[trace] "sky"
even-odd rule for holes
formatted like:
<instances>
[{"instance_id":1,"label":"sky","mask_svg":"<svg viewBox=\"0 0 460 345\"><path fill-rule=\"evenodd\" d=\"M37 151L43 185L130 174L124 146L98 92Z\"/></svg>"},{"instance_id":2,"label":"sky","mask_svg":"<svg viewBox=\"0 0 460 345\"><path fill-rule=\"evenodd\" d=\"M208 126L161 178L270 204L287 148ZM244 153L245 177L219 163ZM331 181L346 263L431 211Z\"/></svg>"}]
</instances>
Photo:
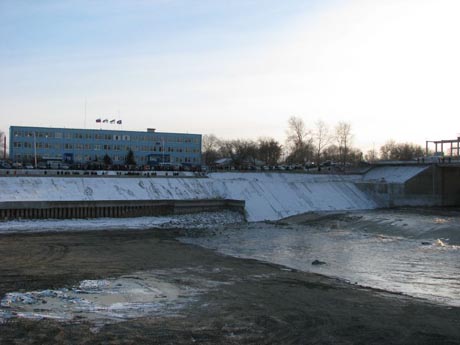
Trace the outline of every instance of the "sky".
<instances>
[{"instance_id":1,"label":"sky","mask_svg":"<svg viewBox=\"0 0 460 345\"><path fill-rule=\"evenodd\" d=\"M310 129L320 119L332 127L342 120L351 124L354 145L364 150L377 148L390 139L424 145L426 140L454 139L460 131L460 46L457 41L460 34L460 2L456 0L174 0L72 0L0 0L0 130L8 134L9 126L15 125L78 128L99 128L96 118L121 119L123 126L107 125L103 128L133 130L155 128L159 131L210 134L226 139L272 137L284 143L289 117L301 117Z\"/></svg>"}]
</instances>

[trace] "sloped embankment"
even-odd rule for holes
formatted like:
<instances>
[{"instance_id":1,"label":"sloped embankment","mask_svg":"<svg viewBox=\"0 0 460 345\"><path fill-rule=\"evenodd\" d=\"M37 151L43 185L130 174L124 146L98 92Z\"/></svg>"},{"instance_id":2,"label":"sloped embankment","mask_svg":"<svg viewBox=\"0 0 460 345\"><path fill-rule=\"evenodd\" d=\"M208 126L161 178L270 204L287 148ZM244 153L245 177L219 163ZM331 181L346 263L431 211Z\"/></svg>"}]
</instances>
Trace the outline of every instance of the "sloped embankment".
<instances>
[{"instance_id":1,"label":"sloped embankment","mask_svg":"<svg viewBox=\"0 0 460 345\"><path fill-rule=\"evenodd\" d=\"M251 221L274 220L305 212L370 209L378 207L373 199L357 188L354 183L361 176L308 175L301 174L218 173L210 174L209 178L144 178L132 177L128 178L104 177L18 177L0 178L0 201L73 201L96 200L176 200L209 199L215 198L245 200L246 204L247 219Z\"/></svg>"}]
</instances>

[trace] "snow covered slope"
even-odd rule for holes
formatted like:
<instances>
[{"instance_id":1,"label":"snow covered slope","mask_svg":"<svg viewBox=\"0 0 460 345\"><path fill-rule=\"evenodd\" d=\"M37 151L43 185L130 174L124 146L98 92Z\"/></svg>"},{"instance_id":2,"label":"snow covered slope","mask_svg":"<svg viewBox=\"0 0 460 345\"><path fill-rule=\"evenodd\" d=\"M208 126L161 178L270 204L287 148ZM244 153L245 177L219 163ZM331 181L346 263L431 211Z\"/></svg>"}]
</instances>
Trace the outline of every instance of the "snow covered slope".
<instances>
[{"instance_id":1,"label":"snow covered slope","mask_svg":"<svg viewBox=\"0 0 460 345\"><path fill-rule=\"evenodd\" d=\"M364 175L363 180L368 182L371 181L379 181L383 180L388 183L403 183L429 168L430 167L424 166L384 166L373 168Z\"/></svg>"},{"instance_id":2,"label":"snow covered slope","mask_svg":"<svg viewBox=\"0 0 460 345\"><path fill-rule=\"evenodd\" d=\"M245 200L248 221L274 220L309 211L327 211L369 209L376 208L377 204L368 196L357 188L353 182L361 178L360 176L344 176L272 173L211 173L208 178L152 178L132 177L128 178L100 177L0 177L0 202L5 201L114 200L201 199L223 198Z\"/></svg>"}]
</instances>

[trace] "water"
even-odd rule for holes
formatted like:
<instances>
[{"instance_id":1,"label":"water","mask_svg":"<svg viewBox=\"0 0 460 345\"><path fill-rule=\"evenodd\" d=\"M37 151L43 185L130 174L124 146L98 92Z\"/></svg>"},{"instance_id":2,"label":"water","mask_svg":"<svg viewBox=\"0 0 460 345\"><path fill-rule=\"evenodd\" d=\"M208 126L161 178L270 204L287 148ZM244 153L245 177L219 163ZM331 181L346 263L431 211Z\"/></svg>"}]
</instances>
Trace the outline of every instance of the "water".
<instances>
[{"instance_id":1,"label":"water","mask_svg":"<svg viewBox=\"0 0 460 345\"><path fill-rule=\"evenodd\" d=\"M206 247L231 256L250 258L283 265L303 271L317 273L342 279L354 284L396 292L452 306L460 306L460 213L448 210L429 211L425 210L385 211L380 210L321 216L312 219L311 215L295 217L279 223L242 223L241 215L230 212L178 216L158 219L150 218L132 220L129 227L124 219L50 221L42 222L31 221L7 222L0 224L0 232L47 231L59 231L74 229L96 230L106 228L142 229L146 228L183 227L188 235L182 241ZM101 322L116 322L149 315L175 316L181 308L194 300L196 295L213 288L218 282L192 279L193 284L186 283L187 270L139 271L122 277L83 281L77 286L51 290L7 293L0 301L0 324L12 318L19 317L36 319L49 318L67 322L76 318ZM170 284L170 280L179 276L183 283ZM311 265L317 259L325 264Z\"/></svg>"},{"instance_id":2,"label":"water","mask_svg":"<svg viewBox=\"0 0 460 345\"><path fill-rule=\"evenodd\" d=\"M41 319L52 319L58 321L84 320L102 324L116 322L153 315L157 317L177 316L181 309L194 301L196 296L210 288L214 282L196 279L192 282L196 285L192 288L184 278L182 283L169 283L166 278L187 274L188 270L157 270L155 271L142 271L118 277L98 280L83 280L77 285L70 288L50 289L40 291L18 292L7 293L0 301L0 325L10 319L16 318Z\"/></svg>"},{"instance_id":3,"label":"water","mask_svg":"<svg viewBox=\"0 0 460 345\"><path fill-rule=\"evenodd\" d=\"M313 223L309 222L295 221L281 224L271 223L254 223L241 226L226 226L196 238L182 238L181 241L200 245L228 255L255 259L278 264L304 271L318 273L342 279L354 284L396 292L454 306L460 306L460 216L455 213L445 215L425 214L421 211L370 211L326 218ZM313 260L318 260L326 264L312 265Z\"/></svg>"}]
</instances>

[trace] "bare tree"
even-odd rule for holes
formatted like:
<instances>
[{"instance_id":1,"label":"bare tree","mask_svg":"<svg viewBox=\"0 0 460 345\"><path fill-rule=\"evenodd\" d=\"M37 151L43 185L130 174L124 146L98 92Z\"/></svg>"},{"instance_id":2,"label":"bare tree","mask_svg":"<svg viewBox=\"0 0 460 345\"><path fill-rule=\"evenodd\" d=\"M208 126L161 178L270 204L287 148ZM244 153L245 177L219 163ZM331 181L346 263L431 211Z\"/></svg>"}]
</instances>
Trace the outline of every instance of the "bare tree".
<instances>
[{"instance_id":1,"label":"bare tree","mask_svg":"<svg viewBox=\"0 0 460 345\"><path fill-rule=\"evenodd\" d=\"M202 149L204 152L214 150L218 150L220 145L220 142L221 140L217 138L217 136L213 134L204 134L202 138Z\"/></svg>"},{"instance_id":2,"label":"bare tree","mask_svg":"<svg viewBox=\"0 0 460 345\"><path fill-rule=\"evenodd\" d=\"M422 147L418 145L410 143L397 143L393 140L390 140L383 145L380 149L381 153L381 158L385 160L401 160L399 161L411 160L424 155L424 151Z\"/></svg>"},{"instance_id":3,"label":"bare tree","mask_svg":"<svg viewBox=\"0 0 460 345\"><path fill-rule=\"evenodd\" d=\"M0 131L0 159L3 159L5 157L5 153L6 153L4 150L4 132Z\"/></svg>"},{"instance_id":4,"label":"bare tree","mask_svg":"<svg viewBox=\"0 0 460 345\"><path fill-rule=\"evenodd\" d=\"M354 163L354 164L359 163L363 161L364 154L363 153L360 149L351 147L348 150L347 162Z\"/></svg>"},{"instance_id":5,"label":"bare tree","mask_svg":"<svg viewBox=\"0 0 460 345\"><path fill-rule=\"evenodd\" d=\"M316 163L318 167L321 162L321 158L323 151L330 143L332 139L329 133L329 128L325 122L321 120L318 120L315 125L315 129L313 133L313 141L315 149Z\"/></svg>"},{"instance_id":6,"label":"bare tree","mask_svg":"<svg viewBox=\"0 0 460 345\"><path fill-rule=\"evenodd\" d=\"M288 121L287 138L288 156L286 160L290 163L304 163L309 160L310 160L313 154L312 139L308 130L307 130L304 122L301 118L292 116Z\"/></svg>"},{"instance_id":7,"label":"bare tree","mask_svg":"<svg viewBox=\"0 0 460 345\"><path fill-rule=\"evenodd\" d=\"M349 153L349 148L351 145L352 137L351 128L351 124L346 122L339 122L335 129L335 133L337 142L339 149L342 165L346 165Z\"/></svg>"},{"instance_id":8,"label":"bare tree","mask_svg":"<svg viewBox=\"0 0 460 345\"><path fill-rule=\"evenodd\" d=\"M234 154L235 152L234 161L235 165L239 167L250 165L255 165L257 156L258 154L258 150L257 143L251 140L234 140L233 142Z\"/></svg>"},{"instance_id":9,"label":"bare tree","mask_svg":"<svg viewBox=\"0 0 460 345\"><path fill-rule=\"evenodd\" d=\"M336 161L340 161L340 151L338 146L334 144L332 144L328 146L323 150L323 158L326 160Z\"/></svg>"},{"instance_id":10,"label":"bare tree","mask_svg":"<svg viewBox=\"0 0 460 345\"><path fill-rule=\"evenodd\" d=\"M368 150L365 157L367 159L365 160L372 163L378 160L378 154L377 150L374 149L376 148L371 148L373 149Z\"/></svg>"},{"instance_id":11,"label":"bare tree","mask_svg":"<svg viewBox=\"0 0 460 345\"><path fill-rule=\"evenodd\" d=\"M221 144L222 144L221 140L217 138L214 134L207 134L209 135L204 135L202 138L202 153L203 157L202 162L203 160L204 164L209 165L213 164L216 160L220 158L219 152Z\"/></svg>"},{"instance_id":12,"label":"bare tree","mask_svg":"<svg viewBox=\"0 0 460 345\"><path fill-rule=\"evenodd\" d=\"M306 128L304 121L298 117L293 116L288 119L287 141L295 147L303 146L302 145L306 141L309 134Z\"/></svg>"},{"instance_id":13,"label":"bare tree","mask_svg":"<svg viewBox=\"0 0 460 345\"><path fill-rule=\"evenodd\" d=\"M258 158L263 161L267 164L272 166L277 164L280 159L282 151L282 147L275 139L271 138L259 138L258 145Z\"/></svg>"},{"instance_id":14,"label":"bare tree","mask_svg":"<svg viewBox=\"0 0 460 345\"><path fill-rule=\"evenodd\" d=\"M393 159L390 157L393 157L395 152L396 152L396 142L393 140L388 140L385 144L380 147L380 156L382 160L388 160Z\"/></svg>"},{"instance_id":15,"label":"bare tree","mask_svg":"<svg viewBox=\"0 0 460 345\"><path fill-rule=\"evenodd\" d=\"M254 165L257 157L258 150L257 145L254 141L250 140L245 140L239 139L237 140L231 140L221 141L220 149L219 152L222 157L230 158L235 168L239 169L248 165Z\"/></svg>"}]
</instances>

